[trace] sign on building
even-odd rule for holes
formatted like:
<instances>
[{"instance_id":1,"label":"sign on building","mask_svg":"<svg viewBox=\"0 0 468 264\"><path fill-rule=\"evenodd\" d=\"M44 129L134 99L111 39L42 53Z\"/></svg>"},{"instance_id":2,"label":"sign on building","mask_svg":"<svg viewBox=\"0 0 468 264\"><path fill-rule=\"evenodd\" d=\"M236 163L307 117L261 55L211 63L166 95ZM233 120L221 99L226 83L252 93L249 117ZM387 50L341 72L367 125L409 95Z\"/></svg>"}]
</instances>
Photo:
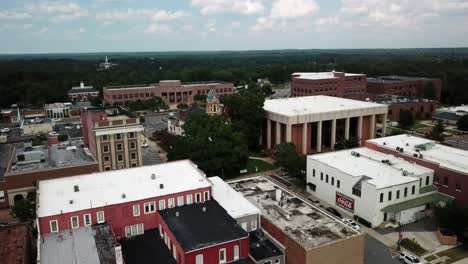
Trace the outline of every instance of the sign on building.
<instances>
[{"instance_id":1,"label":"sign on building","mask_svg":"<svg viewBox=\"0 0 468 264\"><path fill-rule=\"evenodd\" d=\"M339 192L336 192L336 205L352 213L354 213L354 199Z\"/></svg>"}]
</instances>

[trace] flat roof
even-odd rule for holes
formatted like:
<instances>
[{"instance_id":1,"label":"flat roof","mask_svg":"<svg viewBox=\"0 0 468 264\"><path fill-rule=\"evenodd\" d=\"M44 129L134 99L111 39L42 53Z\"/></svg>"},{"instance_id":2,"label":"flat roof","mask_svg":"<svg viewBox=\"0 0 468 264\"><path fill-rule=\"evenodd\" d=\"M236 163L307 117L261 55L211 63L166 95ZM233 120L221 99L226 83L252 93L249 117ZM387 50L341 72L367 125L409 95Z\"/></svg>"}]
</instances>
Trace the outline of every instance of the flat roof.
<instances>
[{"instance_id":1,"label":"flat roof","mask_svg":"<svg viewBox=\"0 0 468 264\"><path fill-rule=\"evenodd\" d=\"M330 112L344 111L364 109L375 108L382 108L386 110L387 106L380 104L349 99L329 96L318 95L316 96L312 96L296 97L265 100L263 109L266 111L286 116L294 116L308 114L314 114Z\"/></svg>"},{"instance_id":2,"label":"flat roof","mask_svg":"<svg viewBox=\"0 0 468 264\"><path fill-rule=\"evenodd\" d=\"M454 198L442 193L436 192L431 194L419 197L398 203L389 205L380 210L384 212L389 212L394 213L403 211L409 209L418 207L423 205L430 204L436 202L442 201L446 203L452 201Z\"/></svg>"},{"instance_id":3,"label":"flat roof","mask_svg":"<svg viewBox=\"0 0 468 264\"><path fill-rule=\"evenodd\" d=\"M383 83L388 82L386 83L395 82L411 81L426 80L436 80L435 78L417 77L404 76L394 75L388 75L390 76L385 76L371 77L367 78L367 82Z\"/></svg>"},{"instance_id":4,"label":"flat roof","mask_svg":"<svg viewBox=\"0 0 468 264\"><path fill-rule=\"evenodd\" d=\"M115 263L115 247L118 243L113 239L113 234L109 226L105 224L105 225L88 226L77 229L67 230L61 231L57 233L50 233L42 236L40 247L40 255L42 263L55 264L71 263L86 264L108 264Z\"/></svg>"},{"instance_id":5,"label":"flat roof","mask_svg":"<svg viewBox=\"0 0 468 264\"><path fill-rule=\"evenodd\" d=\"M70 177L40 181L38 185L39 189L38 208L37 213L38 217L43 217L82 210L135 201L202 188L210 187L210 183L203 172L199 170L195 164L189 160L181 160L156 165L110 171ZM73 192L76 184L79 188L79 192ZM160 184L164 186L160 190Z\"/></svg>"},{"instance_id":6,"label":"flat roof","mask_svg":"<svg viewBox=\"0 0 468 264\"><path fill-rule=\"evenodd\" d=\"M442 167L468 174L468 168L467 164L468 158L468 151L443 145L431 140L407 134L406 134L368 140L368 142L392 149L396 149L396 147L403 148L403 153L412 156L417 153L423 154L423 159L437 163ZM419 152L417 152L415 148L417 145ZM420 148L420 146L424 146L425 150Z\"/></svg>"},{"instance_id":7,"label":"flat roof","mask_svg":"<svg viewBox=\"0 0 468 264\"><path fill-rule=\"evenodd\" d=\"M437 109L437 112L455 112L453 113L458 112L461 114L465 114L468 113L468 105L462 105L460 106L454 106L441 108Z\"/></svg>"},{"instance_id":8,"label":"flat roof","mask_svg":"<svg viewBox=\"0 0 468 264\"><path fill-rule=\"evenodd\" d=\"M264 218L274 225L307 250L323 245L356 236L361 234L360 232L353 230L342 223L336 218L325 211L303 200L266 178L261 176L234 181L229 183L233 188L243 194L246 198L260 209ZM281 190L280 199L281 203L276 200L277 190Z\"/></svg>"},{"instance_id":9,"label":"flat roof","mask_svg":"<svg viewBox=\"0 0 468 264\"><path fill-rule=\"evenodd\" d=\"M260 214L260 210L256 207L250 202L242 195L235 190L227 183L219 177L209 177L208 179L212 184L212 197L227 211L229 215L235 219L242 217L251 215Z\"/></svg>"},{"instance_id":10,"label":"flat roof","mask_svg":"<svg viewBox=\"0 0 468 264\"><path fill-rule=\"evenodd\" d=\"M126 264L152 264L156 263L167 264L175 264L177 263L168 247L161 238L159 233L159 229L152 229L148 230L145 230L144 234L128 238L121 239L123 257Z\"/></svg>"},{"instance_id":11,"label":"flat roof","mask_svg":"<svg viewBox=\"0 0 468 264\"><path fill-rule=\"evenodd\" d=\"M37 118L28 118L23 120L23 125L31 125L42 124L46 123L50 124L52 123L52 119L50 118L39 118L35 117Z\"/></svg>"},{"instance_id":12,"label":"flat roof","mask_svg":"<svg viewBox=\"0 0 468 264\"><path fill-rule=\"evenodd\" d=\"M193 204L175 208L167 209L160 212L161 217L183 249L185 253L207 247L240 239L247 238L248 234L227 212L219 203L212 199L206 202Z\"/></svg>"},{"instance_id":13,"label":"flat roof","mask_svg":"<svg viewBox=\"0 0 468 264\"><path fill-rule=\"evenodd\" d=\"M378 189L384 188L412 182L420 180L416 176L433 173L433 170L424 167L404 160L396 157L392 155L386 154L363 147L338 151L321 154L311 155L306 158L317 161L354 177L364 177L368 178L367 182L373 185ZM383 163L382 160L388 160L390 163ZM356 153L360 154L357 157ZM403 175L404 172L407 176Z\"/></svg>"},{"instance_id":14,"label":"flat roof","mask_svg":"<svg viewBox=\"0 0 468 264\"><path fill-rule=\"evenodd\" d=\"M258 230L250 233L249 255L254 259L258 261L269 258L280 256L285 254L265 236L261 230Z\"/></svg>"},{"instance_id":15,"label":"flat roof","mask_svg":"<svg viewBox=\"0 0 468 264\"><path fill-rule=\"evenodd\" d=\"M32 147L32 149L26 149L23 147L18 147L15 151L13 159L14 164L11 165L7 175L31 172L48 169L70 166L76 166L95 162L95 161L88 149L82 147L84 142L81 140L75 140L70 142L63 142L59 144L55 144L50 146L45 145ZM20 162L15 160L18 154L26 154L29 152L42 152L46 159L42 160L38 160Z\"/></svg>"},{"instance_id":16,"label":"flat roof","mask_svg":"<svg viewBox=\"0 0 468 264\"><path fill-rule=\"evenodd\" d=\"M26 259L30 257L26 254L31 254L31 252L27 252L28 245L32 236L30 234L29 223L15 223L13 224L9 224L4 226L0 226L0 239L1 243L0 250L0 260L4 263L25 263Z\"/></svg>"},{"instance_id":17,"label":"flat roof","mask_svg":"<svg viewBox=\"0 0 468 264\"><path fill-rule=\"evenodd\" d=\"M293 78L302 79L312 80L329 79L337 79L340 77L335 77L334 74L337 73L341 74L343 72L337 72L331 71L333 72L298 72L291 74L295 77ZM363 76L366 74L348 73L344 73L345 77L356 76Z\"/></svg>"}]
</instances>

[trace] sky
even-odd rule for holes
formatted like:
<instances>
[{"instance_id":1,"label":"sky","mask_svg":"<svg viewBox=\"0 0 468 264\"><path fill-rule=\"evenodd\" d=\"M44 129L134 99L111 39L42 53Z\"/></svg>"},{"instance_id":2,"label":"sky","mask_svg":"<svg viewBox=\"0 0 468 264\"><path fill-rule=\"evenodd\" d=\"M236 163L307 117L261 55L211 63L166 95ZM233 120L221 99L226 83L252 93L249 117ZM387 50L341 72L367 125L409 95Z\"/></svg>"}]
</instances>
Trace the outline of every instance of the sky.
<instances>
[{"instance_id":1,"label":"sky","mask_svg":"<svg viewBox=\"0 0 468 264\"><path fill-rule=\"evenodd\" d=\"M373 48L468 47L468 0L0 0L0 53L122 52L145 51L195 51L218 50L310 49Z\"/></svg>"}]
</instances>

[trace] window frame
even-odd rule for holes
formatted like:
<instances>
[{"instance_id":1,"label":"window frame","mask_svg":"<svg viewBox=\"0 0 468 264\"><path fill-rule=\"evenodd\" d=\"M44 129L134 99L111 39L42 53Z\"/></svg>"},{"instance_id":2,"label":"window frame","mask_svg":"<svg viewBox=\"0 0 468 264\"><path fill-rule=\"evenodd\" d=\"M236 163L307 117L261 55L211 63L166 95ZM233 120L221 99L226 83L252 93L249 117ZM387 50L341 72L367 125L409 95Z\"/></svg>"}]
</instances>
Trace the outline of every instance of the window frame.
<instances>
[{"instance_id":1,"label":"window frame","mask_svg":"<svg viewBox=\"0 0 468 264\"><path fill-rule=\"evenodd\" d=\"M193 204L193 194L187 194L186 197L186 204L188 205Z\"/></svg>"},{"instance_id":2,"label":"window frame","mask_svg":"<svg viewBox=\"0 0 468 264\"><path fill-rule=\"evenodd\" d=\"M97 217L97 223L104 223L105 221L105 216L104 211L99 211L96 213ZM100 219L100 215L102 216L102 220Z\"/></svg>"},{"instance_id":3,"label":"window frame","mask_svg":"<svg viewBox=\"0 0 468 264\"><path fill-rule=\"evenodd\" d=\"M83 224L84 226L88 226L92 225L92 222L91 215L89 212L88 214L84 214L83 217ZM85 218L89 217L89 223L87 223L87 219Z\"/></svg>"},{"instance_id":4,"label":"window frame","mask_svg":"<svg viewBox=\"0 0 468 264\"><path fill-rule=\"evenodd\" d=\"M169 198L168 201L167 207L170 208L174 208L175 206L175 199L173 198Z\"/></svg>"},{"instance_id":5,"label":"window frame","mask_svg":"<svg viewBox=\"0 0 468 264\"><path fill-rule=\"evenodd\" d=\"M165 210L166 208L166 204L165 199L162 199L158 201L158 209L161 210ZM162 207L161 205L162 203Z\"/></svg>"},{"instance_id":6,"label":"window frame","mask_svg":"<svg viewBox=\"0 0 468 264\"><path fill-rule=\"evenodd\" d=\"M239 251L239 245L234 245L233 250L233 258L234 260L238 260L239 258L239 254L240 256Z\"/></svg>"},{"instance_id":7,"label":"window frame","mask_svg":"<svg viewBox=\"0 0 468 264\"><path fill-rule=\"evenodd\" d=\"M156 211L156 206L155 201L150 201L152 202L148 202L144 203L144 214L148 214L155 213ZM148 207L148 211L147 209Z\"/></svg>"},{"instance_id":8,"label":"window frame","mask_svg":"<svg viewBox=\"0 0 468 264\"><path fill-rule=\"evenodd\" d=\"M221 248L218 252L218 259L220 264L228 262L227 261L226 252L226 248Z\"/></svg>"},{"instance_id":9,"label":"window frame","mask_svg":"<svg viewBox=\"0 0 468 264\"><path fill-rule=\"evenodd\" d=\"M58 220L54 219L49 221L50 232L53 233L58 233L59 231ZM55 227L56 227L54 231L53 227L53 223L55 223Z\"/></svg>"},{"instance_id":10,"label":"window frame","mask_svg":"<svg viewBox=\"0 0 468 264\"><path fill-rule=\"evenodd\" d=\"M209 191L205 191L203 192L203 196L204 202L205 202L209 200L210 200L210 192Z\"/></svg>"},{"instance_id":11,"label":"window frame","mask_svg":"<svg viewBox=\"0 0 468 264\"><path fill-rule=\"evenodd\" d=\"M140 205L138 204L132 206L133 215L134 217L139 216L140 216L141 212L140 209Z\"/></svg>"},{"instance_id":12,"label":"window frame","mask_svg":"<svg viewBox=\"0 0 468 264\"><path fill-rule=\"evenodd\" d=\"M177 206L183 206L184 204L184 197L182 196L178 196L177 199Z\"/></svg>"},{"instance_id":13,"label":"window frame","mask_svg":"<svg viewBox=\"0 0 468 264\"><path fill-rule=\"evenodd\" d=\"M197 194L196 192L195 199L195 203L201 203L201 199L202 195L199 191Z\"/></svg>"},{"instance_id":14,"label":"window frame","mask_svg":"<svg viewBox=\"0 0 468 264\"><path fill-rule=\"evenodd\" d=\"M79 217L77 216L72 216L70 217L71 229L78 229L80 226L79 221ZM72 220L76 219L76 226L74 226L74 221Z\"/></svg>"}]
</instances>

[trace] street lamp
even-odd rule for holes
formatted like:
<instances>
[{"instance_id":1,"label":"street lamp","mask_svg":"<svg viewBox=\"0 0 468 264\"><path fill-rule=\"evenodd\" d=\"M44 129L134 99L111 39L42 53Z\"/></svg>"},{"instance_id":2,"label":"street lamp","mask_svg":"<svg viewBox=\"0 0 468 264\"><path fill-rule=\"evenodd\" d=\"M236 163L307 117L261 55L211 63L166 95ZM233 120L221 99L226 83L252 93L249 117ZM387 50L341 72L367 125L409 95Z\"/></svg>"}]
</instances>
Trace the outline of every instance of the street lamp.
<instances>
[{"instance_id":1,"label":"street lamp","mask_svg":"<svg viewBox=\"0 0 468 264\"><path fill-rule=\"evenodd\" d=\"M401 245L402 233L402 227L400 222L398 222L398 234L397 249L399 251L401 250L400 243Z\"/></svg>"}]
</instances>

